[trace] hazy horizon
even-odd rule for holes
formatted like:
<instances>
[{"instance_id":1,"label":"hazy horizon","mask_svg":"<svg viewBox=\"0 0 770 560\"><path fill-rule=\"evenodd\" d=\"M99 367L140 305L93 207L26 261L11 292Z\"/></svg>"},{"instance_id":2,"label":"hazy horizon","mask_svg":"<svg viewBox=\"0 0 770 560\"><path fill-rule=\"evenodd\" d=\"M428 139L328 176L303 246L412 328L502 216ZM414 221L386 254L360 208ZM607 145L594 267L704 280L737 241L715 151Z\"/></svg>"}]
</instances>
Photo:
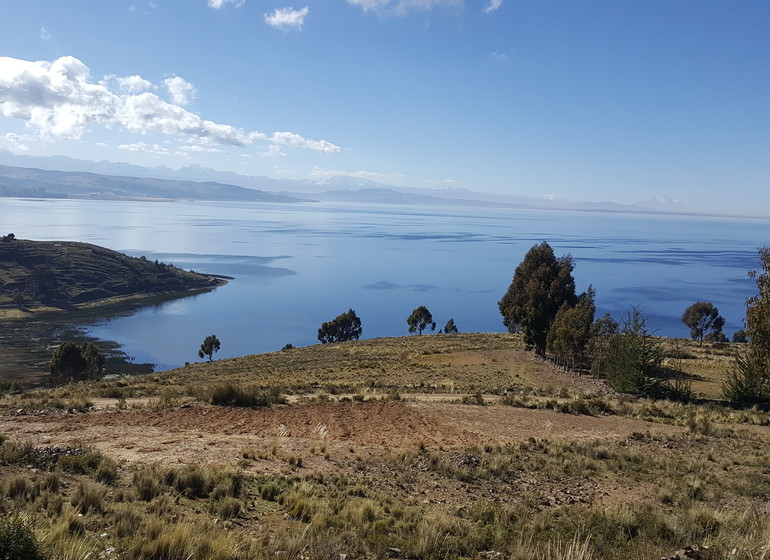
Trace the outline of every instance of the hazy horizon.
<instances>
[{"instance_id":1,"label":"hazy horizon","mask_svg":"<svg viewBox=\"0 0 770 560\"><path fill-rule=\"evenodd\" d=\"M655 199L675 201L693 212L755 215L770 202L768 163L770 103L770 3L753 0L736 5L698 0L614 4L491 0L468 4L461 0L349 0L323 4L257 3L253 0L200 0L182 5L165 1L119 0L79 11L54 0L9 5L0 26L0 151L14 155L49 156L177 168L193 164L219 171L281 179L319 180L331 176L360 178L395 186L469 189L473 191L534 198L634 204Z\"/></svg>"}]
</instances>

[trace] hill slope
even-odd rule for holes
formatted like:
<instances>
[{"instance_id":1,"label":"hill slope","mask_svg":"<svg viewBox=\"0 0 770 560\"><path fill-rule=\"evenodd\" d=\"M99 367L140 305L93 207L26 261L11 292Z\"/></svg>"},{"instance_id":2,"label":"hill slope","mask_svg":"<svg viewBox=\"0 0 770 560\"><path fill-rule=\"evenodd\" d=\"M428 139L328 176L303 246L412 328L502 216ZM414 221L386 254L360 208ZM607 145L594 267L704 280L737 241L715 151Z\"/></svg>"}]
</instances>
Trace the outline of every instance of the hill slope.
<instances>
[{"instance_id":1,"label":"hill slope","mask_svg":"<svg viewBox=\"0 0 770 560\"><path fill-rule=\"evenodd\" d=\"M67 172L5 166L0 165L0 196L12 197L62 198L117 199L164 199L211 200L261 202L299 202L302 200L292 196L213 182L100 175L86 172Z\"/></svg>"},{"instance_id":2,"label":"hill slope","mask_svg":"<svg viewBox=\"0 0 770 560\"><path fill-rule=\"evenodd\" d=\"M226 280L208 275L185 271L175 267L141 258L135 258L92 244L62 241L48 242L4 238L0 245L0 317L11 315L14 309L68 309L163 293L207 290L225 284Z\"/></svg>"}]
</instances>

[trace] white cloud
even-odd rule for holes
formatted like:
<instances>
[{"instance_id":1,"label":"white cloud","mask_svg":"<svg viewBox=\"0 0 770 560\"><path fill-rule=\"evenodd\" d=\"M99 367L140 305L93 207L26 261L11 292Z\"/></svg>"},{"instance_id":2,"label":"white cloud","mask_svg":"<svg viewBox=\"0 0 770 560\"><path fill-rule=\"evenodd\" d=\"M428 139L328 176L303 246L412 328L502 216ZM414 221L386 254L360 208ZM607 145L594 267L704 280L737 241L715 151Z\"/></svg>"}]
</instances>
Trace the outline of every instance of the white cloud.
<instances>
[{"instance_id":1,"label":"white cloud","mask_svg":"<svg viewBox=\"0 0 770 560\"><path fill-rule=\"evenodd\" d=\"M149 81L137 75L123 77L119 77L113 74L105 75L103 79L99 81L99 84L104 86L109 89L111 86L117 85L121 92L134 94L143 92L152 88L153 84Z\"/></svg>"},{"instance_id":2,"label":"white cloud","mask_svg":"<svg viewBox=\"0 0 770 560\"><path fill-rule=\"evenodd\" d=\"M175 77L164 80L164 84L171 97L173 103L179 105L189 105L195 97L197 92L192 84L180 77Z\"/></svg>"},{"instance_id":3,"label":"white cloud","mask_svg":"<svg viewBox=\"0 0 770 560\"><path fill-rule=\"evenodd\" d=\"M306 6L300 10L296 10L291 7L275 9L272 14L266 14L264 19L267 24L273 27L285 30L290 28L301 29L305 19L309 12L309 7Z\"/></svg>"},{"instance_id":4,"label":"white cloud","mask_svg":"<svg viewBox=\"0 0 770 560\"><path fill-rule=\"evenodd\" d=\"M121 90L127 93L141 93L151 88L153 84L149 81L144 79L141 76L135 75L121 78L117 78Z\"/></svg>"},{"instance_id":5,"label":"white cloud","mask_svg":"<svg viewBox=\"0 0 770 560\"><path fill-rule=\"evenodd\" d=\"M503 62L509 60L509 56L505 53L501 53L493 52L494 53L490 53L489 57L493 60L499 62Z\"/></svg>"},{"instance_id":6,"label":"white cloud","mask_svg":"<svg viewBox=\"0 0 770 560\"><path fill-rule=\"evenodd\" d=\"M328 153L338 153L342 150L337 146L326 141L317 141L306 139L299 135L291 132L275 132L269 139L272 143L287 146L301 147L317 151Z\"/></svg>"},{"instance_id":7,"label":"white cloud","mask_svg":"<svg viewBox=\"0 0 770 560\"><path fill-rule=\"evenodd\" d=\"M268 145L268 149L261 154L264 157L271 159L276 159L286 157L286 155L280 147L280 146L274 144Z\"/></svg>"},{"instance_id":8,"label":"white cloud","mask_svg":"<svg viewBox=\"0 0 770 560\"><path fill-rule=\"evenodd\" d=\"M165 155L171 153L168 149L156 144L148 144L144 142L139 142L135 143L118 145L118 149L126 151L136 152L140 152Z\"/></svg>"},{"instance_id":9,"label":"white cloud","mask_svg":"<svg viewBox=\"0 0 770 560\"><path fill-rule=\"evenodd\" d=\"M357 171L345 171L330 169L324 169L316 168L310 172L310 177L327 178L341 176L375 181L380 180L391 180L403 178L403 176L399 174L390 174L390 175L372 171L361 170Z\"/></svg>"},{"instance_id":10,"label":"white cloud","mask_svg":"<svg viewBox=\"0 0 770 560\"><path fill-rule=\"evenodd\" d=\"M8 132L4 135L0 135L0 151L6 151L16 155L18 155L29 151L30 137Z\"/></svg>"},{"instance_id":11,"label":"white cloud","mask_svg":"<svg viewBox=\"0 0 770 560\"><path fill-rule=\"evenodd\" d=\"M499 9L502 3L502 0L489 0L489 4L485 7L484 12L486 13L490 13L495 11Z\"/></svg>"},{"instance_id":12,"label":"white cloud","mask_svg":"<svg viewBox=\"0 0 770 560\"><path fill-rule=\"evenodd\" d=\"M208 0L208 6L215 9L219 9L223 8L226 4L232 4L234 7L238 8L244 5L245 0Z\"/></svg>"},{"instance_id":13,"label":"white cloud","mask_svg":"<svg viewBox=\"0 0 770 560\"><path fill-rule=\"evenodd\" d=\"M349 5L361 7L366 12L371 11L382 16L388 15L403 16L407 15L410 11L426 11L436 8L446 7L455 8L461 8L463 5L463 0L347 0Z\"/></svg>"},{"instance_id":14,"label":"white cloud","mask_svg":"<svg viewBox=\"0 0 770 560\"><path fill-rule=\"evenodd\" d=\"M40 38L45 41L49 42L53 42L53 37L50 32L48 28L46 26L42 26L40 32Z\"/></svg>"},{"instance_id":15,"label":"white cloud","mask_svg":"<svg viewBox=\"0 0 770 560\"><path fill-rule=\"evenodd\" d=\"M218 153L222 151L221 149L213 147L209 147L198 145L191 145L187 146L180 147L180 151L184 152L201 153Z\"/></svg>"},{"instance_id":16,"label":"white cloud","mask_svg":"<svg viewBox=\"0 0 770 560\"><path fill-rule=\"evenodd\" d=\"M47 140L80 140L91 127L98 125L122 128L130 132L143 135L149 132L158 132L178 140L203 146L220 145L247 147L256 142L265 142L276 145L296 147L328 153L338 153L341 148L329 142L307 139L293 132L277 132L270 136L258 131L247 132L233 126L206 120L176 104L164 101L151 91L119 94L110 90L110 83L117 83L121 90L151 89L152 84L138 76L119 78L110 76L98 83L91 83L88 68L78 59L67 55L51 62L43 61L32 62L8 57L0 57L0 117L20 119L39 138ZM172 78L164 83L177 101L187 101L192 94L191 87L185 80ZM132 146L140 146L126 143L122 149Z\"/></svg>"}]
</instances>

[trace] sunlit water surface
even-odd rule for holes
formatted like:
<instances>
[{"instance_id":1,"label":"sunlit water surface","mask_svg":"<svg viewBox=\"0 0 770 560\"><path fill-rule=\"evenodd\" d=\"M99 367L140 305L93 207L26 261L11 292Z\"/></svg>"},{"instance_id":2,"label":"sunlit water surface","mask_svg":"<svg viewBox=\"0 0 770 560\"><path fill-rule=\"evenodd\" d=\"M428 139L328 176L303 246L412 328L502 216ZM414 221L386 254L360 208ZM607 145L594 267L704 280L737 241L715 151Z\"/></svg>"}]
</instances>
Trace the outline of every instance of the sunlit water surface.
<instances>
[{"instance_id":1,"label":"sunlit water surface","mask_svg":"<svg viewBox=\"0 0 770 560\"><path fill-rule=\"evenodd\" d=\"M638 306L647 318L649 329L668 336L688 336L679 318L686 307L697 300L713 301L727 321L726 334L742 327L746 298L756 290L746 271L758 266L757 247L770 243L770 221L723 218L465 208L332 204L328 203L274 204L207 202L149 202L5 199L0 199L0 227L28 239L82 241L200 271L235 277L228 285L208 293L143 308L126 317L108 318L82 326L91 336L118 342L135 362L150 362L160 371L197 360L197 349L206 335L215 333L223 344L217 358L276 350L288 343L298 346L315 344L319 325L352 307L362 320L364 338L407 335L406 318L414 307L427 305L439 327L452 317L461 331L498 332L504 330L497 306L523 256L532 245L547 240L558 255L571 253L576 263L574 274L580 292L592 283L596 290L598 311L622 320L631 306Z\"/></svg>"}]
</instances>

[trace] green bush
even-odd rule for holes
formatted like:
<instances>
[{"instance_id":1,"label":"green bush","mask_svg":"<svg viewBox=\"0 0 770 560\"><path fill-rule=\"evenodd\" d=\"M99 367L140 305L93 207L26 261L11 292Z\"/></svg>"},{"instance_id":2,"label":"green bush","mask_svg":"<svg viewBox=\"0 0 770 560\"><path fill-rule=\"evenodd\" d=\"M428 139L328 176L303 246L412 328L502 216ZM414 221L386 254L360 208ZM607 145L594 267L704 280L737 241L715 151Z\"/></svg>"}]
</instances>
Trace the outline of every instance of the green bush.
<instances>
[{"instance_id":1,"label":"green bush","mask_svg":"<svg viewBox=\"0 0 770 560\"><path fill-rule=\"evenodd\" d=\"M39 550L36 538L32 530L24 521L17 517L0 520L0 560L46 560Z\"/></svg>"}]
</instances>

